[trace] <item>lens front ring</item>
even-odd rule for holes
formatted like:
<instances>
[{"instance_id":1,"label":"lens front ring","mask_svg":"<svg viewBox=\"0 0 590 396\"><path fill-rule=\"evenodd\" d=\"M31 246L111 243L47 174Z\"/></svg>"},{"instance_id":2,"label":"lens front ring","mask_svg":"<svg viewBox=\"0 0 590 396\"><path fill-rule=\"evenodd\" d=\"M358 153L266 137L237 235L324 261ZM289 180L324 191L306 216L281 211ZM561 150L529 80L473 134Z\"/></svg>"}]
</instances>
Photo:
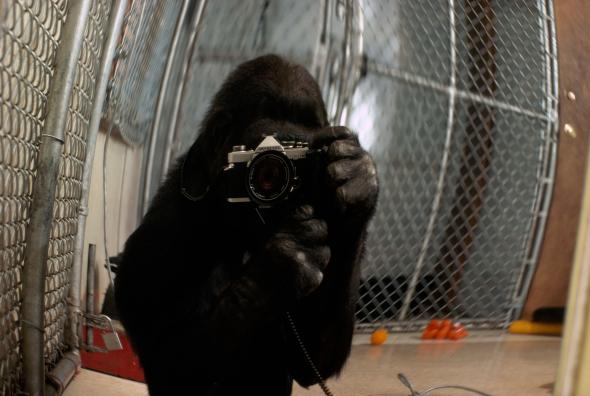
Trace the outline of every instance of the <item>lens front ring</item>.
<instances>
[{"instance_id":1,"label":"lens front ring","mask_svg":"<svg viewBox=\"0 0 590 396\"><path fill-rule=\"evenodd\" d=\"M281 200L288 194L293 179L294 171L291 161L282 153L275 151L269 151L257 155L248 165L247 190L252 200L259 203L267 204L271 204Z\"/></svg>"}]
</instances>

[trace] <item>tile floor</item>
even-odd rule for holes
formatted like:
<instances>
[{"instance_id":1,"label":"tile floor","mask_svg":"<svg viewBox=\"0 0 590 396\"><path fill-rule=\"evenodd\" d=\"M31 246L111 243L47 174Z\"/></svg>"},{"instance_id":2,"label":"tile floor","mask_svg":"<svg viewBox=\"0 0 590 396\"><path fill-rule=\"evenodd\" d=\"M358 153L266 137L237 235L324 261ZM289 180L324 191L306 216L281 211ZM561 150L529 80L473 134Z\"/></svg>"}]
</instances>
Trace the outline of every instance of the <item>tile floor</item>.
<instances>
[{"instance_id":1,"label":"tile floor","mask_svg":"<svg viewBox=\"0 0 590 396\"><path fill-rule=\"evenodd\" d=\"M492 332L479 332L460 342L443 341L421 342L416 334L406 334L391 336L387 343L381 346L368 345L368 335L359 335L355 337L352 355L340 378L328 382L336 396L408 396L410 392L397 380L397 373L402 372L411 380L418 391L422 391L432 386L446 384L457 384L472 387L495 396L537 396L550 395L559 357L560 339L553 337L503 335ZM67 396L147 396L145 385L89 371L84 369L74 380L63 395ZM315 386L307 390L295 387L294 396L322 396L320 389ZM457 390L430 392L434 396L459 396L472 394Z\"/></svg>"}]
</instances>

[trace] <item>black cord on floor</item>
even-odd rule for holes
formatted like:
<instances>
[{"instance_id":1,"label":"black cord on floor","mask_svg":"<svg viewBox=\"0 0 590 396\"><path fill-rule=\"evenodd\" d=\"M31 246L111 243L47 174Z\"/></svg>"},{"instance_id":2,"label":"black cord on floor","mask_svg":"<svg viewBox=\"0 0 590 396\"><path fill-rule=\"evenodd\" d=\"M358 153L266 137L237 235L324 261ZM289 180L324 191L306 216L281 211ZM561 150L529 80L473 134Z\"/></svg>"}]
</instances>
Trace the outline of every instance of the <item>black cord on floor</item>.
<instances>
[{"instance_id":1,"label":"black cord on floor","mask_svg":"<svg viewBox=\"0 0 590 396\"><path fill-rule=\"evenodd\" d=\"M318 379L318 383L320 387L326 396L334 396L334 395L326 384L317 367L314 363L309 354L306 347L301 338L293 320L291 314L287 310L286 314L287 320L293 333L296 340L304 356L310 367Z\"/></svg>"},{"instance_id":2,"label":"black cord on floor","mask_svg":"<svg viewBox=\"0 0 590 396\"><path fill-rule=\"evenodd\" d=\"M323 392L327 396L334 396L334 395L326 383L312 359L298 331L290 312L286 311L286 316L288 323L297 343L303 354L308 364L316 376L319 385ZM398 378L403 385L407 387L410 392L411 392L409 396L424 396L436 390L445 389L457 389L483 396L491 396L490 394L468 387L460 385L443 385L431 387L424 391L420 392L414 389L412 382L402 373L398 373Z\"/></svg>"}]
</instances>

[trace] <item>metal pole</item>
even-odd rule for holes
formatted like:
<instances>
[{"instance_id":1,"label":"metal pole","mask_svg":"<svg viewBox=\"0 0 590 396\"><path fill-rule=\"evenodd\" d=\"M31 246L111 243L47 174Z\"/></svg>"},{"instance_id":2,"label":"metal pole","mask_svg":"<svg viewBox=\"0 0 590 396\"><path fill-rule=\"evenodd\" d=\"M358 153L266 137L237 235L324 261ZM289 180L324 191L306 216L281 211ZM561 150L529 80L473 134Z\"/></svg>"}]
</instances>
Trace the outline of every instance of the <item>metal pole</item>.
<instances>
[{"instance_id":1,"label":"metal pole","mask_svg":"<svg viewBox=\"0 0 590 396\"><path fill-rule=\"evenodd\" d=\"M36 175L33 186L33 200L30 208L31 216L26 235L25 258L23 273L22 328L23 340L23 358L24 390L30 396L42 396L44 391L44 301L49 239L52 224L54 199L62 150L65 138L65 130L70 98L75 79L76 69L82 46L85 28L91 5L91 0L80 0L68 2L67 17L63 30L62 38L56 53L57 62L47 101L45 127L40 138Z\"/></svg>"},{"instance_id":2,"label":"metal pole","mask_svg":"<svg viewBox=\"0 0 590 396\"><path fill-rule=\"evenodd\" d=\"M528 244L512 299L513 309L508 312L505 323L505 328L513 320L520 317L538 262L545 231L553 194L557 163L557 144L559 123L558 114L558 103L559 102L557 48L554 11L553 2L539 1L537 6L543 11L543 15L546 68L546 101L545 110L547 117L547 125L545 131L545 145L543 151L544 159L538 176L540 180L538 194L532 211L536 216L536 221L531 224L530 228L533 233ZM528 267L528 271L524 270Z\"/></svg>"},{"instance_id":3,"label":"metal pole","mask_svg":"<svg viewBox=\"0 0 590 396\"><path fill-rule=\"evenodd\" d=\"M350 51L348 64L346 64L347 72L345 79L345 84L342 95L338 97L340 109L337 116L336 122L342 125L346 125L349 119L351 102L355 91L361 78L361 70L363 66L364 30L364 25L362 0L353 0L351 4L351 18L349 44Z\"/></svg>"},{"instance_id":4,"label":"metal pole","mask_svg":"<svg viewBox=\"0 0 590 396\"><path fill-rule=\"evenodd\" d=\"M173 146L177 139L177 125L180 118L180 106L183 101L185 89L187 82L187 78L188 70L190 66L197 40L198 33L207 2L207 0L201 0L199 4L198 9L194 18L191 33L184 57L182 70L180 76L180 85L175 100L174 107L172 113L172 119L166 144L165 149L162 172L163 177L167 174L168 169L172 156Z\"/></svg>"},{"instance_id":5,"label":"metal pole","mask_svg":"<svg viewBox=\"0 0 590 396\"><path fill-rule=\"evenodd\" d=\"M351 54L351 42L353 18L353 7L352 0L346 0L345 28L342 55L342 62L340 68L339 79L336 104L337 103L334 122L338 124L341 122L343 113L345 89L345 85L349 77L349 74L347 69L350 62Z\"/></svg>"},{"instance_id":6,"label":"metal pole","mask_svg":"<svg viewBox=\"0 0 590 396\"><path fill-rule=\"evenodd\" d=\"M72 380L81 367L81 357L79 351L72 351L65 354L47 376L46 396L57 396L62 395L66 387Z\"/></svg>"},{"instance_id":7,"label":"metal pole","mask_svg":"<svg viewBox=\"0 0 590 396\"><path fill-rule=\"evenodd\" d=\"M89 124L86 148L87 154L85 158L81 185L82 187L77 230L74 252L74 260L71 275L71 286L69 291L70 317L67 338L68 345L75 349L79 348L79 335L81 330L79 318L80 312L81 278L86 223L88 212L88 202L96 142L111 69L127 8L128 0L113 0L106 34L104 40L99 72L95 87L95 95L92 112Z\"/></svg>"},{"instance_id":8,"label":"metal pole","mask_svg":"<svg viewBox=\"0 0 590 396\"><path fill-rule=\"evenodd\" d=\"M320 8L321 10L321 14L318 24L318 34L313 53L311 69L313 76L321 87L324 77L325 71L328 65L328 42L330 15L329 16L330 8L330 0L321 0Z\"/></svg>"},{"instance_id":9,"label":"metal pole","mask_svg":"<svg viewBox=\"0 0 590 396\"><path fill-rule=\"evenodd\" d=\"M89 244L88 254L87 271L86 310L87 314L95 314L94 294L95 284L95 271L96 249L96 244ZM93 328L89 326L87 328L87 334L86 343L89 347L93 345Z\"/></svg>"},{"instance_id":10,"label":"metal pole","mask_svg":"<svg viewBox=\"0 0 590 396\"><path fill-rule=\"evenodd\" d=\"M141 215L145 214L149 203L152 179L153 163L157 141L160 122L168 88L172 70L175 62L179 39L181 35L183 25L190 2L185 0L178 18L171 46L169 51L164 73L159 92L155 115L150 134L150 140L144 176L143 198L141 202Z\"/></svg>"}]
</instances>

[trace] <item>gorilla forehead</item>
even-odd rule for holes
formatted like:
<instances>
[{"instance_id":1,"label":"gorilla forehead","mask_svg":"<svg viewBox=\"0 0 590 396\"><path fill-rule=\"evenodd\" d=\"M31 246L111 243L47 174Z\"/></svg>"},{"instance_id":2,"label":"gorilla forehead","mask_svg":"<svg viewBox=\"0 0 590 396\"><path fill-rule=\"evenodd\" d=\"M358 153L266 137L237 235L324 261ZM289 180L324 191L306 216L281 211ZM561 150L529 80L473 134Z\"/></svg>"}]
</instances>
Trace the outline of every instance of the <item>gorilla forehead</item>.
<instances>
[{"instance_id":1,"label":"gorilla forehead","mask_svg":"<svg viewBox=\"0 0 590 396\"><path fill-rule=\"evenodd\" d=\"M232 119L244 126L262 119L289 122L304 126L317 128L327 125L327 116L325 107L319 87L314 79L303 66L288 61L275 55L265 55L244 63L231 73L214 100L213 108L221 108L231 113Z\"/></svg>"}]
</instances>

